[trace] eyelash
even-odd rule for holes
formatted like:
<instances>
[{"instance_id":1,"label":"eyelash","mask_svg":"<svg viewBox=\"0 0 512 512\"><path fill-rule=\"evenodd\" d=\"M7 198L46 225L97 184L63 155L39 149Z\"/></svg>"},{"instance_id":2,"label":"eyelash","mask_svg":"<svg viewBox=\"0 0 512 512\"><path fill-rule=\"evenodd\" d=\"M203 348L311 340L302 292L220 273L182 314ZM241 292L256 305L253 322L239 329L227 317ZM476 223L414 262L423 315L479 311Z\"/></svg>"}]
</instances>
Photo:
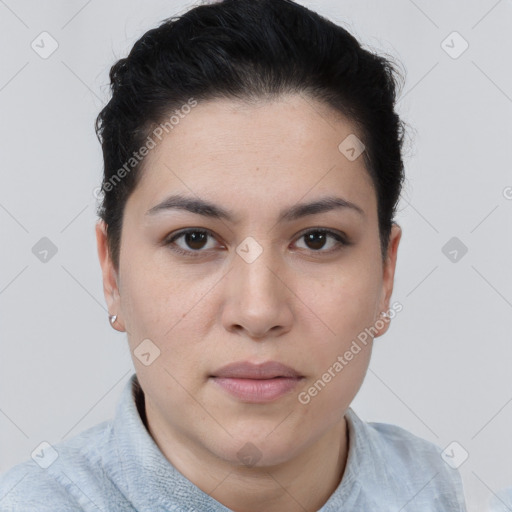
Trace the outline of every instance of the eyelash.
<instances>
[{"instance_id":1,"label":"eyelash","mask_svg":"<svg viewBox=\"0 0 512 512\"><path fill-rule=\"evenodd\" d=\"M198 233L208 235L215 238L212 232L208 230L200 228L191 228L179 232L169 237L164 241L164 245L169 247L175 252L182 255L190 257L199 257L207 251L201 250L185 250L174 244L176 240L190 233ZM299 234L298 240L312 233L318 233L330 236L338 242L338 246L332 249L326 251L322 250L309 250L314 254L320 253L330 254L339 250L352 244L342 235L337 232L323 228L313 228Z\"/></svg>"}]
</instances>

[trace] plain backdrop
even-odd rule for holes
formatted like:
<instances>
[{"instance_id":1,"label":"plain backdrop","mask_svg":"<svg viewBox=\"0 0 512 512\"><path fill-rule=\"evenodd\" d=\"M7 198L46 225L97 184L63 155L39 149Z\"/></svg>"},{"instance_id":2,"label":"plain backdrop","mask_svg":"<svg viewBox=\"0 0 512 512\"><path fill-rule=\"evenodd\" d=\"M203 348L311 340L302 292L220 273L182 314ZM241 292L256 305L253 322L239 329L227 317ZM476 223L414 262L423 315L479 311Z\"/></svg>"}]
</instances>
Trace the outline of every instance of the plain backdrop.
<instances>
[{"instance_id":1,"label":"plain backdrop","mask_svg":"<svg viewBox=\"0 0 512 512\"><path fill-rule=\"evenodd\" d=\"M470 511L482 511L489 497L512 484L512 376L511 372L512 256L512 60L512 3L508 1L317 0L300 2L348 29L369 49L398 58L407 72L397 109L409 127L404 153L407 179L397 218L403 230L393 299L404 304L387 334L376 341L369 373L352 407L365 420L397 424L443 448L456 441L456 456L469 455L460 467ZM100 183L103 162L93 126L96 115L108 99L108 70L144 32L194 4L182 1L58 0L1 0L0 5L0 172L1 271L0 276L0 472L27 458L41 441L60 442L112 416L123 385L133 371L125 335L113 330L108 323L94 236L96 199L93 192ZM38 244L48 244L47 237L55 249L42 262ZM42 57L41 36L45 38L45 52L59 45L51 55Z\"/></svg>"}]
</instances>

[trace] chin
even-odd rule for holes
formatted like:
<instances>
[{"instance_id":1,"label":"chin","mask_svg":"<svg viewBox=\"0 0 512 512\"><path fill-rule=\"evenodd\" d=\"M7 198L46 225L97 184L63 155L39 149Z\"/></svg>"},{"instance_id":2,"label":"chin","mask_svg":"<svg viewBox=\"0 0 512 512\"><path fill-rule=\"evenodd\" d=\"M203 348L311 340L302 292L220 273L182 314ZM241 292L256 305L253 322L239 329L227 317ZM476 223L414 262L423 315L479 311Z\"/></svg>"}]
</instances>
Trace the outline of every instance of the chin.
<instances>
[{"instance_id":1,"label":"chin","mask_svg":"<svg viewBox=\"0 0 512 512\"><path fill-rule=\"evenodd\" d=\"M301 447L308 445L307 439L304 444L298 443L297 432L275 432L268 435L269 429L261 430L256 434L244 432L237 433L233 439L216 447L215 451L218 456L230 464L235 466L251 468L266 467L276 466L286 462L297 455L301 451Z\"/></svg>"}]
</instances>

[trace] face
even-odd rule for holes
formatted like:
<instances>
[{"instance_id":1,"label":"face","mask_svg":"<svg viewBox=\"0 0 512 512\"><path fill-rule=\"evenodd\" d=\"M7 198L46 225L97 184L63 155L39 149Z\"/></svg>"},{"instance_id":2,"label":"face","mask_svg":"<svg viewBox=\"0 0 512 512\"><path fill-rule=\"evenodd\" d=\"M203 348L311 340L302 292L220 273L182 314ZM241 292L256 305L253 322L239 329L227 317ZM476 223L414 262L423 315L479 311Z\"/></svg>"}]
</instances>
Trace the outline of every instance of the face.
<instances>
[{"instance_id":1,"label":"face","mask_svg":"<svg viewBox=\"0 0 512 512\"><path fill-rule=\"evenodd\" d=\"M400 229L394 226L386 262L381 256L375 191L362 157L350 160L337 148L348 135L357 133L352 125L323 105L295 94L275 101L250 105L222 99L199 104L146 156L142 178L125 206L118 270L113 267L107 249L103 223L97 225L98 248L103 271L105 296L111 313L117 314L116 329L126 331L137 375L145 394L148 423L168 440L179 440L200 454L208 454L237 465L246 451L260 464L278 464L299 455L342 421L343 416L361 385L369 363L372 341L353 343L367 329L374 326L379 337L389 325L378 316L389 309ZM321 201L320 206L305 209L300 206Z\"/></svg>"}]
</instances>

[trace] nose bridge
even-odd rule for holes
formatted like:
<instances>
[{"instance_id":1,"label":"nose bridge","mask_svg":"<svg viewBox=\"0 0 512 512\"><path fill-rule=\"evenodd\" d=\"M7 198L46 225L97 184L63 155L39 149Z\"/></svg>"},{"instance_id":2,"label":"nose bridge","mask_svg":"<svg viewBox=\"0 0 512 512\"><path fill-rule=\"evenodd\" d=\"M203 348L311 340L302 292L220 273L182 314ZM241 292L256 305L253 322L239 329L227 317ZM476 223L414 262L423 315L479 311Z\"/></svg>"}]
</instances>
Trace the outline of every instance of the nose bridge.
<instances>
[{"instance_id":1,"label":"nose bridge","mask_svg":"<svg viewBox=\"0 0 512 512\"><path fill-rule=\"evenodd\" d=\"M246 295L257 300L262 299L268 300L277 298L279 283L280 283L275 274L277 269L280 265L278 260L269 241L266 243L261 237L258 241L255 237L249 236L240 243L236 249L237 254L234 261L236 278L244 295Z\"/></svg>"},{"instance_id":2,"label":"nose bridge","mask_svg":"<svg viewBox=\"0 0 512 512\"><path fill-rule=\"evenodd\" d=\"M232 329L235 325L237 329L243 328L253 337L262 337L270 330L278 326L282 328L291 321L292 316L287 301L286 288L278 276L281 263L278 256L263 238L259 241L252 237L247 237L237 248L232 263L232 268L228 275L229 281L223 317L225 328Z\"/></svg>"}]
</instances>

